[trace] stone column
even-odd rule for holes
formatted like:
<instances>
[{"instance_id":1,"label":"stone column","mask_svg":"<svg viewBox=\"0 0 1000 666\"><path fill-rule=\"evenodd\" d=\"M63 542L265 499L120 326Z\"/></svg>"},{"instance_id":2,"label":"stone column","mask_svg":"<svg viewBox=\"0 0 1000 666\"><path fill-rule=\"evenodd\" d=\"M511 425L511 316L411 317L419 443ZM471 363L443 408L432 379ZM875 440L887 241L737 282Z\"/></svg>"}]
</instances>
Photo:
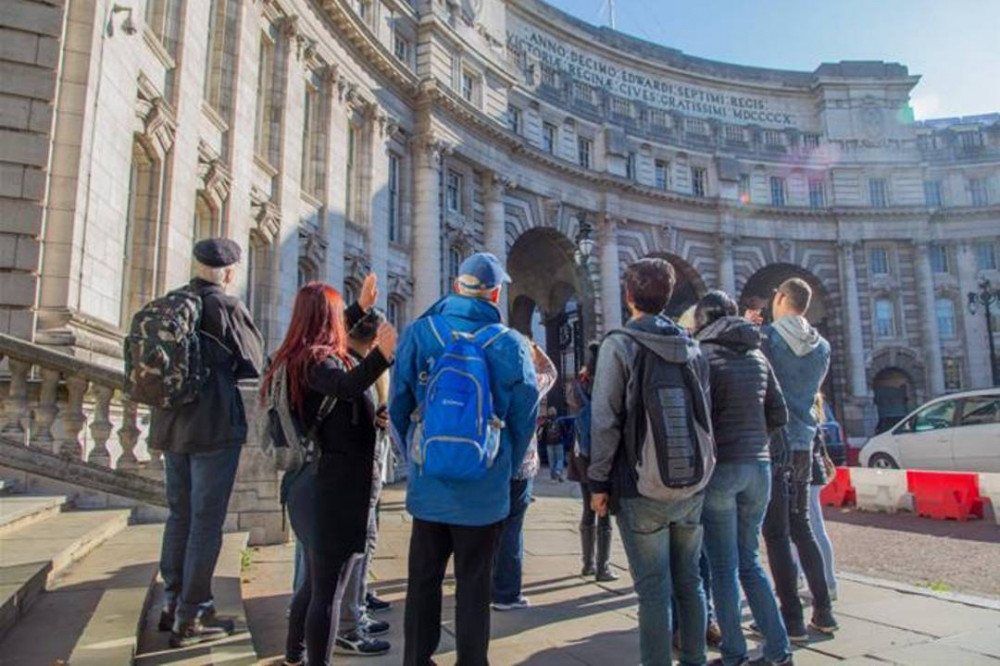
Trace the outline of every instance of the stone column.
<instances>
[{"instance_id":1,"label":"stone column","mask_svg":"<svg viewBox=\"0 0 1000 666\"><path fill-rule=\"evenodd\" d=\"M600 226L599 234L600 250L600 278L602 313L602 331L606 332L621 324L622 311L621 292L621 277L618 250L617 235L618 219L609 215L605 215Z\"/></svg>"},{"instance_id":2,"label":"stone column","mask_svg":"<svg viewBox=\"0 0 1000 666\"><path fill-rule=\"evenodd\" d=\"M915 241L917 297L920 310L920 316L928 382L930 394L924 397L930 399L945 392L939 329L936 314L933 274L929 256L929 245L927 241Z\"/></svg>"},{"instance_id":3,"label":"stone column","mask_svg":"<svg viewBox=\"0 0 1000 666\"><path fill-rule=\"evenodd\" d=\"M733 256L733 245L736 239L732 234L720 234L717 239L718 283L718 287L727 293L735 299L739 299L736 293L734 263Z\"/></svg>"},{"instance_id":4,"label":"stone column","mask_svg":"<svg viewBox=\"0 0 1000 666\"><path fill-rule=\"evenodd\" d=\"M984 388L992 386L992 381L985 315L981 307L974 316L966 310L967 294L971 292L978 292L978 272L975 254L971 242L962 242L958 247L957 255L960 301L957 305L961 308L965 342L968 384L965 388Z\"/></svg>"},{"instance_id":5,"label":"stone column","mask_svg":"<svg viewBox=\"0 0 1000 666\"><path fill-rule=\"evenodd\" d=\"M412 268L414 280L413 317L418 317L440 297L441 245L441 228L439 192L439 181L442 157L449 151L448 145L432 136L426 136L416 143L414 158L413 233L412 244Z\"/></svg>"},{"instance_id":6,"label":"stone column","mask_svg":"<svg viewBox=\"0 0 1000 666\"><path fill-rule=\"evenodd\" d=\"M865 367L863 333L854 254L855 241L841 240L839 244L839 266L841 281L843 288L844 335L847 349L847 372L849 395L849 404L844 405L845 425L852 434L865 434L871 424L866 423L870 405Z\"/></svg>"},{"instance_id":7,"label":"stone column","mask_svg":"<svg viewBox=\"0 0 1000 666\"><path fill-rule=\"evenodd\" d=\"M507 188L514 186L511 180L497 173L487 173L484 179L485 190L484 195L484 242L485 250L493 254L506 266L507 258L504 194ZM508 313L507 290L503 289L498 307L506 320Z\"/></svg>"}]
</instances>

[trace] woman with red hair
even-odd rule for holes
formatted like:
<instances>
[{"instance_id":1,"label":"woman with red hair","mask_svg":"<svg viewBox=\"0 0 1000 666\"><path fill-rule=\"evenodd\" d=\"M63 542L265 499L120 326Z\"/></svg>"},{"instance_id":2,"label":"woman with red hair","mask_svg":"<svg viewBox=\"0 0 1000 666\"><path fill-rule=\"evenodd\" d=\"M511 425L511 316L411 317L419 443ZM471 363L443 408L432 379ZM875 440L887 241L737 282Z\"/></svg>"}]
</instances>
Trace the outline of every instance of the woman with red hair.
<instances>
[{"instance_id":1,"label":"woman with red hair","mask_svg":"<svg viewBox=\"0 0 1000 666\"><path fill-rule=\"evenodd\" d=\"M376 430L375 405L370 392L375 382L390 366L395 354L397 334L388 322L379 327L372 352L359 360L348 353L344 302L337 289L316 281L301 288L296 298L289 329L264 378L262 396L278 371L286 372L291 410L305 433L310 433L316 448L315 458L296 471L287 473L283 485L292 527L306 549L306 582L293 596L286 647L286 664L302 664L304 646L313 665L325 664L329 650L331 619L338 616L332 607L341 574L354 553L365 552ZM376 301L375 275L368 275L357 306L366 311Z\"/></svg>"}]
</instances>

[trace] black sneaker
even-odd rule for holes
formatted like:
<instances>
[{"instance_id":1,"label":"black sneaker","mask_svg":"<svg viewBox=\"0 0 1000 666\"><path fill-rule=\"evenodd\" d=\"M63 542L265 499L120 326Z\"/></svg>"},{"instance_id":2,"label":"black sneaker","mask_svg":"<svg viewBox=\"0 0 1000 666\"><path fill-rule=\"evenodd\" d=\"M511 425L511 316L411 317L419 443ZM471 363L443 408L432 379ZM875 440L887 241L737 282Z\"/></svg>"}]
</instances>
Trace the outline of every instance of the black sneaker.
<instances>
[{"instance_id":1,"label":"black sneaker","mask_svg":"<svg viewBox=\"0 0 1000 666\"><path fill-rule=\"evenodd\" d=\"M208 642L224 639L230 634L221 627L203 625L199 618L191 622L183 623L171 632L169 643L172 648L184 648Z\"/></svg>"},{"instance_id":2,"label":"black sneaker","mask_svg":"<svg viewBox=\"0 0 1000 666\"><path fill-rule=\"evenodd\" d=\"M373 593L369 592L366 596L365 604L368 612L375 613L387 611L391 608L391 603L379 598Z\"/></svg>"},{"instance_id":3,"label":"black sneaker","mask_svg":"<svg viewBox=\"0 0 1000 666\"><path fill-rule=\"evenodd\" d=\"M809 642L809 636L808 631L805 625L801 620L789 622L787 619L785 623L788 637L790 642L800 644Z\"/></svg>"},{"instance_id":4,"label":"black sneaker","mask_svg":"<svg viewBox=\"0 0 1000 666\"><path fill-rule=\"evenodd\" d=\"M374 637L383 635L388 633L390 629L390 624L384 621L376 620L364 616L359 624L360 632L369 637Z\"/></svg>"},{"instance_id":5,"label":"black sneaker","mask_svg":"<svg viewBox=\"0 0 1000 666\"><path fill-rule=\"evenodd\" d=\"M387 641L367 637L356 631L353 631L345 635L337 637L335 643L335 653L346 655L369 656L378 656L387 653L390 649L390 645Z\"/></svg>"},{"instance_id":6,"label":"black sneaker","mask_svg":"<svg viewBox=\"0 0 1000 666\"><path fill-rule=\"evenodd\" d=\"M770 661L763 657L760 657L754 660L743 662L748 666L794 666L793 658L790 653L787 657L780 661L776 662Z\"/></svg>"},{"instance_id":7,"label":"black sneaker","mask_svg":"<svg viewBox=\"0 0 1000 666\"><path fill-rule=\"evenodd\" d=\"M159 631L164 632L172 631L175 619L175 609L172 607L164 607L161 611L158 626Z\"/></svg>"},{"instance_id":8,"label":"black sneaker","mask_svg":"<svg viewBox=\"0 0 1000 666\"><path fill-rule=\"evenodd\" d=\"M208 627L213 627L221 629L229 635L235 632L235 620L231 618L218 615L214 607L211 607L201 612L199 619L202 625Z\"/></svg>"},{"instance_id":9,"label":"black sneaker","mask_svg":"<svg viewBox=\"0 0 1000 666\"><path fill-rule=\"evenodd\" d=\"M810 623L810 627L825 635L832 635L840 628L836 621L831 610L823 610L815 609Z\"/></svg>"}]
</instances>

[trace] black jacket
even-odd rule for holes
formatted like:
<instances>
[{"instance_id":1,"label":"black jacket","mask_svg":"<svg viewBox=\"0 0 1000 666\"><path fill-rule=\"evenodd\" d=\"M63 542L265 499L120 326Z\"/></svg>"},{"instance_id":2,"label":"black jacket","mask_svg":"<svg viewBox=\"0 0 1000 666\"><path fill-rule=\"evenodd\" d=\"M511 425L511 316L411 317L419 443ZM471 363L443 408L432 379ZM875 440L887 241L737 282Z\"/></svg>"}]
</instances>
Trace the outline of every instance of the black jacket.
<instances>
[{"instance_id":1,"label":"black jacket","mask_svg":"<svg viewBox=\"0 0 1000 666\"><path fill-rule=\"evenodd\" d=\"M246 307L237 297L227 295L219 285L196 278L190 283L202 299L203 361L208 371L208 377L196 401L174 409L152 408L149 442L150 448L181 453L201 452L243 445L247 436L247 426L244 406L237 385L237 380L259 378L263 357L263 339Z\"/></svg>"},{"instance_id":2,"label":"black jacket","mask_svg":"<svg viewBox=\"0 0 1000 666\"><path fill-rule=\"evenodd\" d=\"M787 424L788 413L781 389L768 361L760 349L761 339L759 328L745 319L733 316L719 319L699 331L695 336L709 361L713 428L719 463L761 460L767 461L771 458L768 449L769 433Z\"/></svg>"},{"instance_id":3,"label":"black jacket","mask_svg":"<svg viewBox=\"0 0 1000 666\"><path fill-rule=\"evenodd\" d=\"M305 398L303 424L314 423L324 398L329 395L338 399L335 407L319 426L317 436L321 453L315 466L303 472L315 474L315 486L312 511L314 518L312 539L307 536L304 541L324 555L333 558L342 558L352 553L365 552L376 436L375 409L371 388L376 379L391 366L377 347L365 359L356 359L357 365L347 371L337 360L329 359L315 366L309 374L309 388Z\"/></svg>"}]
</instances>

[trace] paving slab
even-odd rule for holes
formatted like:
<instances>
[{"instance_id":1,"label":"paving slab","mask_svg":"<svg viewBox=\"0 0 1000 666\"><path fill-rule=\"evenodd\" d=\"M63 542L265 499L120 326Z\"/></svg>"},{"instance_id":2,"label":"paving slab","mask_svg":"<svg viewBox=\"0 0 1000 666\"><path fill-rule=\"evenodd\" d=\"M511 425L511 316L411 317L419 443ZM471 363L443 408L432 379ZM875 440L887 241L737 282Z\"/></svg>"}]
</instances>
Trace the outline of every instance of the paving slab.
<instances>
[{"instance_id":1,"label":"paving slab","mask_svg":"<svg viewBox=\"0 0 1000 666\"><path fill-rule=\"evenodd\" d=\"M623 553L613 551L612 562L621 580L604 584L579 576L580 548L578 535L579 499L571 497L570 484L554 484L540 483L541 495L529 510L525 534L526 548L523 588L532 605L526 610L492 613L490 662L502 666L632 666L639 662L637 603ZM894 588L892 582L862 581L845 578L840 585L840 600L834 605L842 630L833 638L817 640L794 653L797 666L873 666L886 663L1000 664L1000 611L954 602L931 593L919 594ZM385 666L400 664L410 522L403 517L402 488L390 487L383 502L379 550L373 564L372 589L394 604L390 612L378 616L393 625L386 638L393 646L391 653L379 658L339 658L337 663ZM253 563L245 577L244 589L256 649L269 665L282 655L285 633L284 611L290 599L292 544L254 549ZM454 585L450 569L444 585L442 642L434 660L441 666L456 664L453 635L455 610ZM748 635L752 656L759 656L760 646Z\"/></svg>"}]
</instances>

